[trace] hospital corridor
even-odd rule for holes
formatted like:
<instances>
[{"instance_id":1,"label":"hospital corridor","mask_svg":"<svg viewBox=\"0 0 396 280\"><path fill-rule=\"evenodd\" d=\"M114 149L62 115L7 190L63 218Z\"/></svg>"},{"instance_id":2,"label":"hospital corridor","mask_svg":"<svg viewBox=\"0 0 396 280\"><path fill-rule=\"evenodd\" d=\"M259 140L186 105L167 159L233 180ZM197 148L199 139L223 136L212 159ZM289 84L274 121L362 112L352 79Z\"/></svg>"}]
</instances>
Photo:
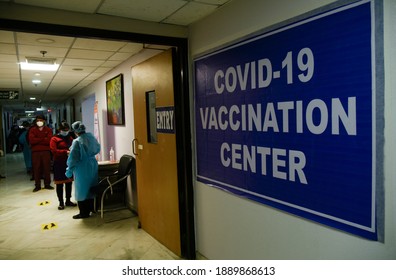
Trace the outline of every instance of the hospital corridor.
<instances>
[{"instance_id":1,"label":"hospital corridor","mask_svg":"<svg viewBox=\"0 0 396 280\"><path fill-rule=\"evenodd\" d=\"M72 218L78 211L78 207L67 207L63 210L58 210L58 200L55 190L42 189L37 192L33 192L34 186L34 181L30 181L30 175L26 173L22 153L11 153L0 158L0 174L7 178L0 179L0 260L175 260L180 259L143 230L138 228L138 217L128 210L124 210L106 214L102 220L99 213L92 214L90 218L77 220ZM72 192L72 201L74 201Z\"/></svg>"}]
</instances>

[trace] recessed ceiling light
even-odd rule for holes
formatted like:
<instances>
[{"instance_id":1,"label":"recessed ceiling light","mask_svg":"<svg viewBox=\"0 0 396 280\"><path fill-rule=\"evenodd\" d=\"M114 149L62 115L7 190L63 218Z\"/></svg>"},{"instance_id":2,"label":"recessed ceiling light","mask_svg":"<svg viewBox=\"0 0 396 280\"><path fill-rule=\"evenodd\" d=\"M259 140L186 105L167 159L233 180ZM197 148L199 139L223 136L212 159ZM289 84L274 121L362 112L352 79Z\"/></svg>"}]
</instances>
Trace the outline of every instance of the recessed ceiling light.
<instances>
[{"instance_id":1,"label":"recessed ceiling light","mask_svg":"<svg viewBox=\"0 0 396 280\"><path fill-rule=\"evenodd\" d=\"M28 99L32 100L36 100L36 98L35 97L31 97Z\"/></svg>"},{"instance_id":2,"label":"recessed ceiling light","mask_svg":"<svg viewBox=\"0 0 396 280\"><path fill-rule=\"evenodd\" d=\"M32 83L36 85L41 83L41 80L35 79L34 80L33 78Z\"/></svg>"},{"instance_id":3,"label":"recessed ceiling light","mask_svg":"<svg viewBox=\"0 0 396 280\"><path fill-rule=\"evenodd\" d=\"M44 64L34 63L20 62L21 69L23 70L27 70L44 71L54 71L58 70L59 66L59 64Z\"/></svg>"}]
</instances>

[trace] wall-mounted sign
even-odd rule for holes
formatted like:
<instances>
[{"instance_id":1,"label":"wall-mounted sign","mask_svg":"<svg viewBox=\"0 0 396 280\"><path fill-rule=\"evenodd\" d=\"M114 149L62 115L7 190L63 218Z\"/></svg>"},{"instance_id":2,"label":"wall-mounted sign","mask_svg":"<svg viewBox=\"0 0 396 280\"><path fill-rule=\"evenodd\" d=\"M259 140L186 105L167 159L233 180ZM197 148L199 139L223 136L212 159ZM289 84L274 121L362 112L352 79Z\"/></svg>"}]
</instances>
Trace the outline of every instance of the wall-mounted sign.
<instances>
[{"instance_id":1,"label":"wall-mounted sign","mask_svg":"<svg viewBox=\"0 0 396 280\"><path fill-rule=\"evenodd\" d=\"M369 1L361 1L326 12L243 41L195 59L195 78L197 179L202 182L315 221L372 239L377 239L376 224L376 158L375 71L375 47L373 3Z\"/></svg>"},{"instance_id":2,"label":"wall-mounted sign","mask_svg":"<svg viewBox=\"0 0 396 280\"><path fill-rule=\"evenodd\" d=\"M158 133L167 133L174 134L175 132L174 106L169 106L167 107L157 107L156 110L156 120L157 120L156 124L156 128Z\"/></svg>"},{"instance_id":3,"label":"wall-mounted sign","mask_svg":"<svg viewBox=\"0 0 396 280\"><path fill-rule=\"evenodd\" d=\"M19 99L19 91L13 90L0 90L0 99Z\"/></svg>"}]
</instances>

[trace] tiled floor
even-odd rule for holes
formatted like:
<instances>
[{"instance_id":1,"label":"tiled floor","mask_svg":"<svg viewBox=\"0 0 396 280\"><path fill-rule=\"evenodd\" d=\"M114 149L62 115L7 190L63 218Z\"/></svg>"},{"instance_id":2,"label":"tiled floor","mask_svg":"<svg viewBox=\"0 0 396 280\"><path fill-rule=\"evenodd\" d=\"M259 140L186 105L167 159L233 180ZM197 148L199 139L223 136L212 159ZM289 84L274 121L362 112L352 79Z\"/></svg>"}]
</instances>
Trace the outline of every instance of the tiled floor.
<instances>
[{"instance_id":1,"label":"tiled floor","mask_svg":"<svg viewBox=\"0 0 396 280\"><path fill-rule=\"evenodd\" d=\"M137 226L139 220L135 217L111 222L104 222L97 213L88 219L77 220L71 219L79 210L75 207L67 207L61 211L57 210L58 204L55 190L42 190L35 193L32 192L34 185L29 176L25 171L22 153L14 153L0 158L0 175L6 175L6 179L0 179L0 259L5 260L126 260L130 259L141 260L176 260L180 258L174 254ZM126 213L120 213L130 215L130 211ZM115 216L110 216L110 218L118 218ZM119 215L115 213L111 215Z\"/></svg>"}]
</instances>

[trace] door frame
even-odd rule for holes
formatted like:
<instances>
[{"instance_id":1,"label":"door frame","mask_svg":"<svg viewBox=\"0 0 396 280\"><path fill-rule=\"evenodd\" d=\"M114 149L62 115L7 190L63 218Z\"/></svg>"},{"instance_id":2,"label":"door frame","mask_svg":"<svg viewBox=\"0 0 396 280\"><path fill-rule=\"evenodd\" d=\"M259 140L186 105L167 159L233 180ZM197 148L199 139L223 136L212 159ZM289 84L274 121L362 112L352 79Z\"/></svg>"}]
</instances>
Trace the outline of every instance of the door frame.
<instances>
[{"instance_id":1,"label":"door frame","mask_svg":"<svg viewBox=\"0 0 396 280\"><path fill-rule=\"evenodd\" d=\"M188 38L182 38L118 31L54 24L8 19L0 19L0 30L20 32L37 33L52 35L68 36L91 39L106 39L153 44L168 45L176 48L173 64L175 113L176 141L177 164L180 226L181 248L181 254L184 259L196 259L195 238L194 206L193 189L192 164L191 134L190 111L189 82L188 65Z\"/></svg>"}]
</instances>

